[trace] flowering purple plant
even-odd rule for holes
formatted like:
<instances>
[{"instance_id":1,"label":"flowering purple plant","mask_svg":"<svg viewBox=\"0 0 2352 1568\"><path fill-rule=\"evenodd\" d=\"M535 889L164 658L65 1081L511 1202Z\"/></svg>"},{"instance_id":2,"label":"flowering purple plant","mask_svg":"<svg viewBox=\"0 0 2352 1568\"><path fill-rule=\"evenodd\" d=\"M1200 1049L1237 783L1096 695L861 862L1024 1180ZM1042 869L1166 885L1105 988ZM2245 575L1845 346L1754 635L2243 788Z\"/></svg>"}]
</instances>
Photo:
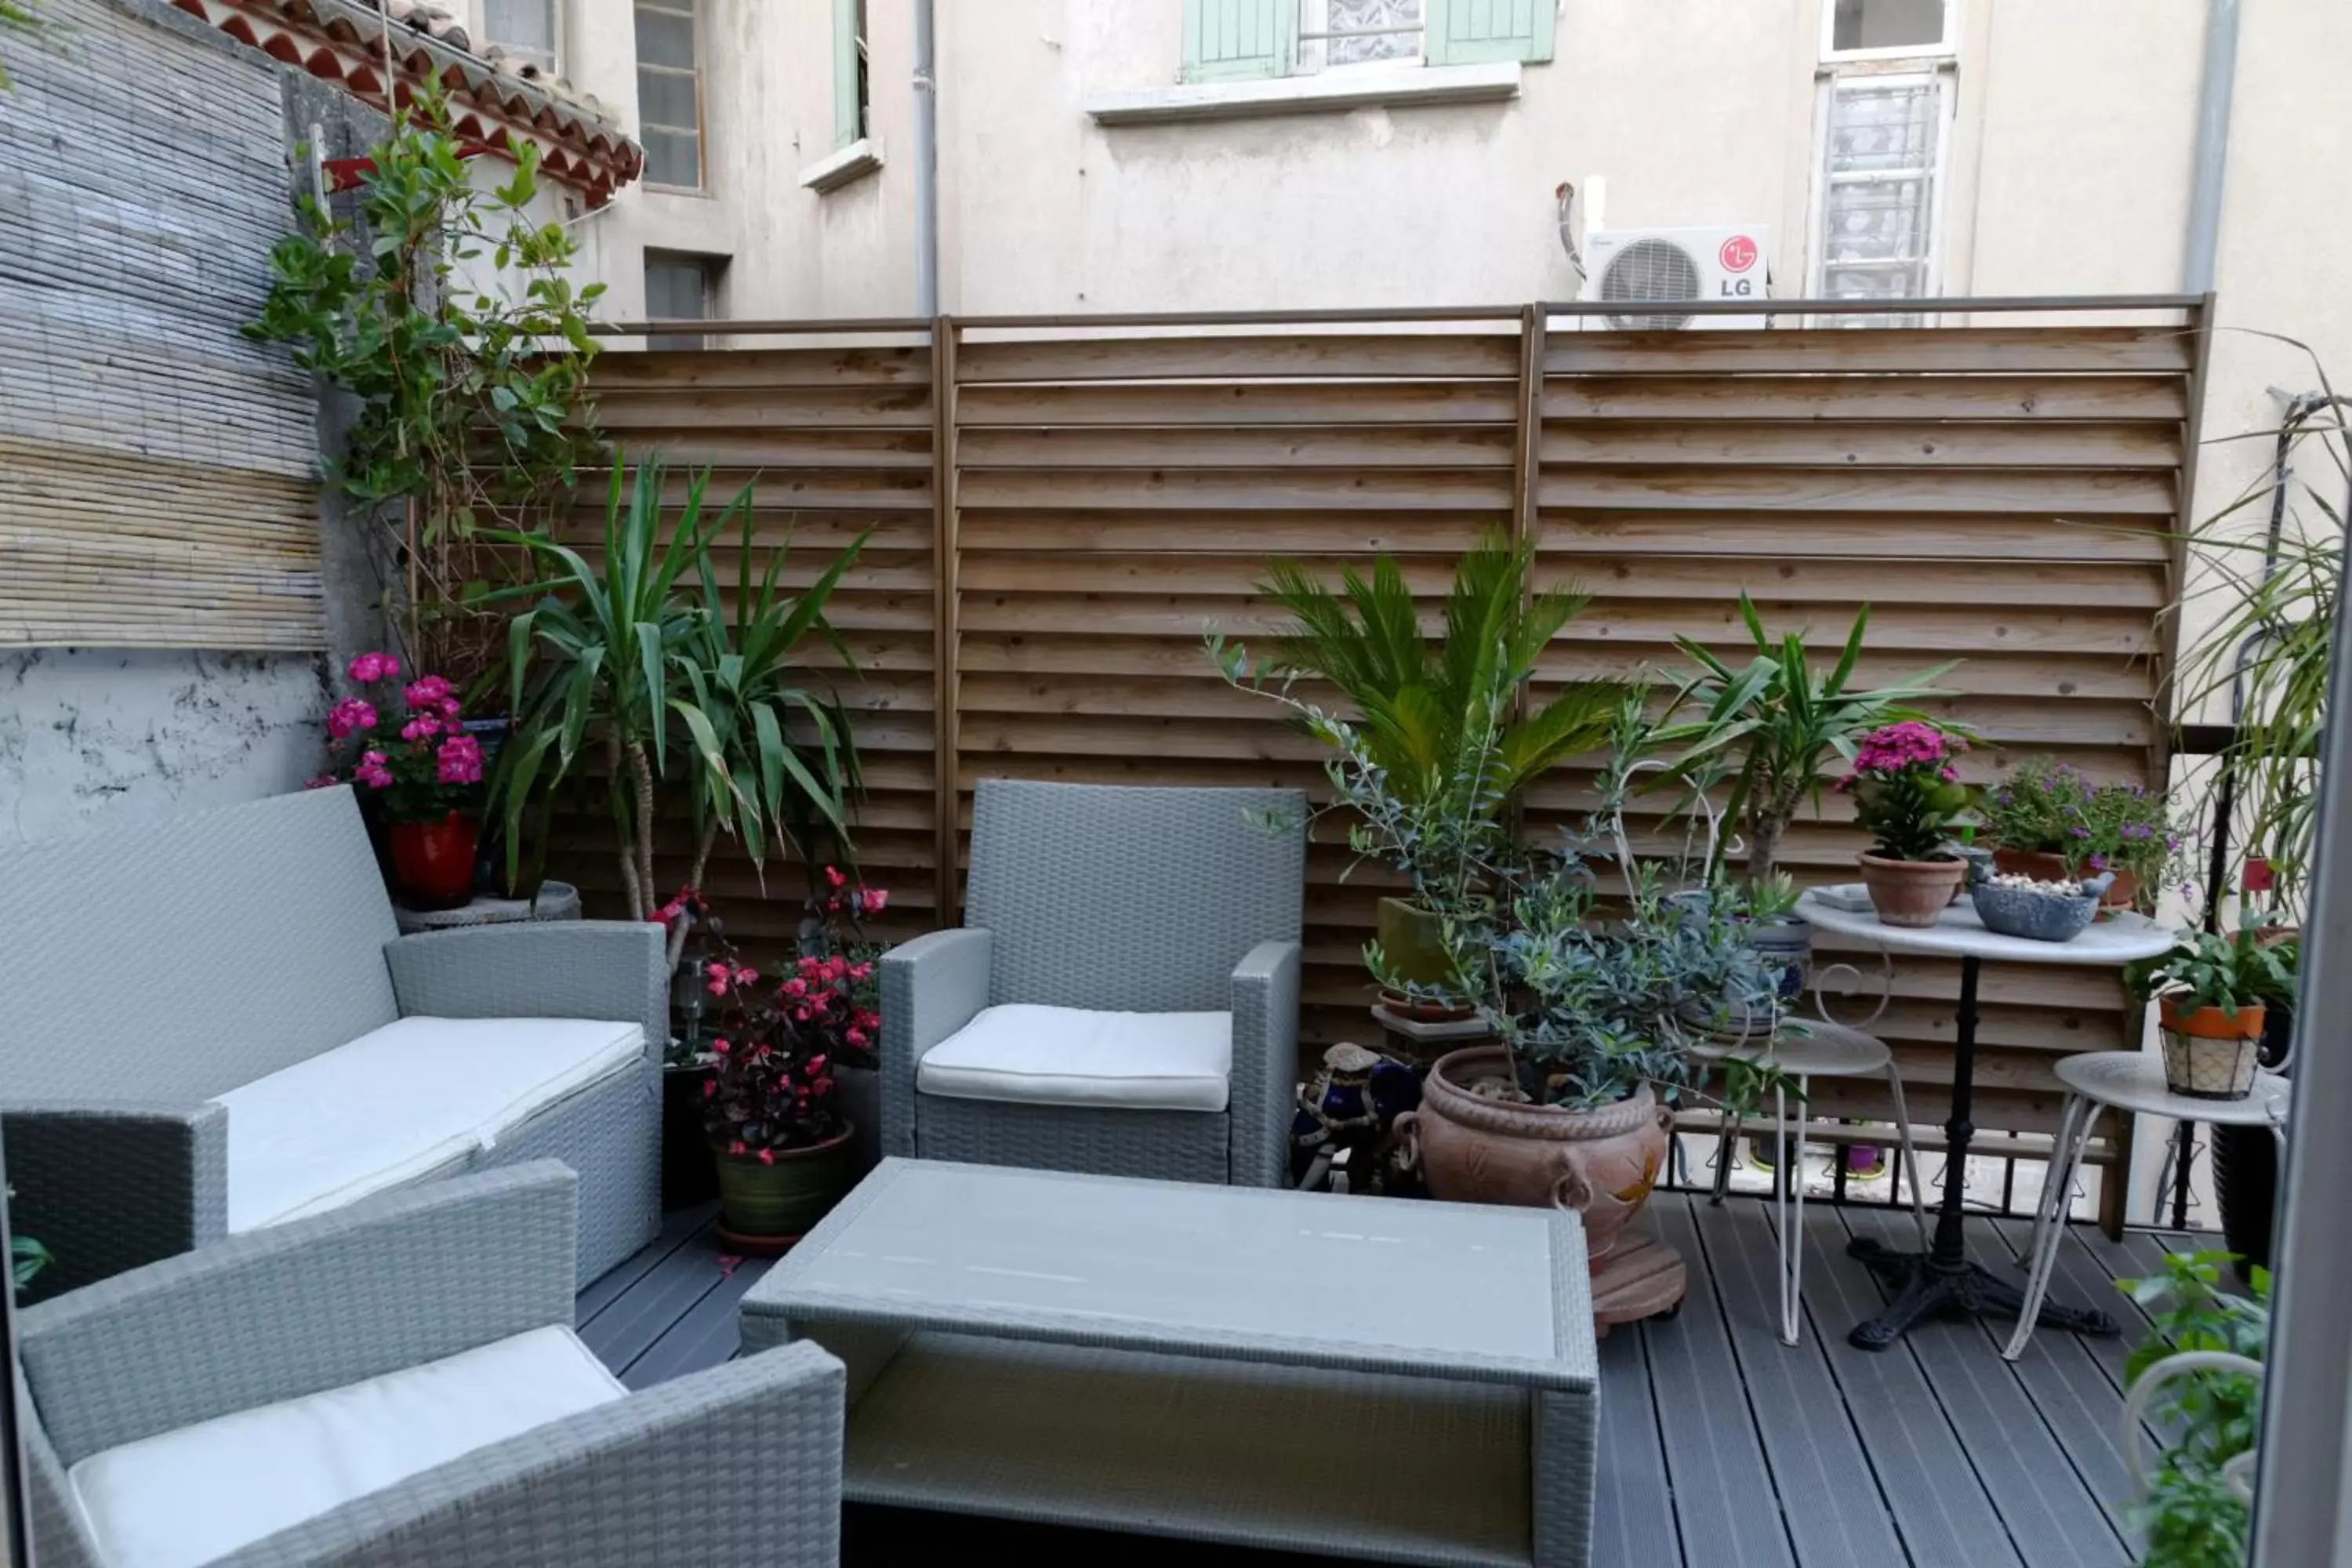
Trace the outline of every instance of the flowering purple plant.
<instances>
[{"instance_id":1,"label":"flowering purple plant","mask_svg":"<svg viewBox=\"0 0 2352 1568\"><path fill-rule=\"evenodd\" d=\"M435 822L454 812L478 813L485 761L478 741L463 728L462 706L446 679L427 674L400 689L402 711L395 734L383 732L390 726L376 698L390 705L388 692L341 698L329 710L330 768L308 782L310 788L348 781L375 798L388 821ZM386 689L400 675L400 661L390 654L369 651L352 660L346 672L362 687Z\"/></svg>"},{"instance_id":2,"label":"flowering purple plant","mask_svg":"<svg viewBox=\"0 0 2352 1568\"><path fill-rule=\"evenodd\" d=\"M2059 854L2065 858L2070 877L2112 869L2135 873L2144 888L2155 884L2181 839L2169 819L2163 796L2137 783L2095 785L2074 766L2040 756L2020 763L2006 784L1990 795L1981 811L1984 828L1996 844L2010 849Z\"/></svg>"},{"instance_id":3,"label":"flowering purple plant","mask_svg":"<svg viewBox=\"0 0 2352 1568\"><path fill-rule=\"evenodd\" d=\"M1908 721L1883 727L1864 737L1856 749L1852 771L1834 786L1855 799L1857 823L1874 835L1873 853L1884 858L1916 861L1949 858L1943 850L1953 822L1971 805L1974 792L1960 781L1955 760L1967 749L1963 740L1923 721Z\"/></svg>"}]
</instances>

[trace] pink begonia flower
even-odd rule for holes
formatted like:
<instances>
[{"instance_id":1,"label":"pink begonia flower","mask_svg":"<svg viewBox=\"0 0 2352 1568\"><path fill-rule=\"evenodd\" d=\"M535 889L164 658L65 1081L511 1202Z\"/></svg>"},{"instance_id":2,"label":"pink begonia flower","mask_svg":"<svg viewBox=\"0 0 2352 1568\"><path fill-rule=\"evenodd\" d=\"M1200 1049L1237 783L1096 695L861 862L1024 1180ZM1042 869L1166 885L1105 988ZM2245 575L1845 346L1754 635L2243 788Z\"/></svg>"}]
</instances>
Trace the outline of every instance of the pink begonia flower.
<instances>
[{"instance_id":1,"label":"pink begonia flower","mask_svg":"<svg viewBox=\"0 0 2352 1568\"><path fill-rule=\"evenodd\" d=\"M862 1029L853 1026L845 1032L845 1037L847 1043L854 1047L862 1047L866 1044L867 1037Z\"/></svg>"},{"instance_id":2,"label":"pink begonia flower","mask_svg":"<svg viewBox=\"0 0 2352 1568\"><path fill-rule=\"evenodd\" d=\"M347 698L334 703L326 720L330 734L334 740L342 740L359 731L374 728L379 716L373 705L360 698Z\"/></svg>"},{"instance_id":3,"label":"pink begonia flower","mask_svg":"<svg viewBox=\"0 0 2352 1568\"><path fill-rule=\"evenodd\" d=\"M774 1158L772 1151L767 1148L762 1148L758 1152L758 1156L762 1165L772 1165Z\"/></svg>"},{"instance_id":4,"label":"pink begonia flower","mask_svg":"<svg viewBox=\"0 0 2352 1568\"><path fill-rule=\"evenodd\" d=\"M756 983L761 976L756 969L746 966L738 966L733 973L733 983L740 986L747 986Z\"/></svg>"},{"instance_id":5,"label":"pink begonia flower","mask_svg":"<svg viewBox=\"0 0 2352 1568\"><path fill-rule=\"evenodd\" d=\"M863 912L870 915L883 912L887 908L889 897L888 889L875 888L860 889L859 902Z\"/></svg>"},{"instance_id":6,"label":"pink begonia flower","mask_svg":"<svg viewBox=\"0 0 2352 1568\"><path fill-rule=\"evenodd\" d=\"M395 677L401 668L398 660L388 653L371 651L356 657L346 668L350 678L363 684Z\"/></svg>"},{"instance_id":7,"label":"pink begonia flower","mask_svg":"<svg viewBox=\"0 0 2352 1568\"><path fill-rule=\"evenodd\" d=\"M844 887L846 881L846 877L837 867L826 866L824 874L830 887L837 889Z\"/></svg>"},{"instance_id":8,"label":"pink begonia flower","mask_svg":"<svg viewBox=\"0 0 2352 1568\"><path fill-rule=\"evenodd\" d=\"M412 710L436 706L453 694L451 685L444 677L428 674L406 687L404 692L404 699Z\"/></svg>"},{"instance_id":9,"label":"pink begonia flower","mask_svg":"<svg viewBox=\"0 0 2352 1568\"><path fill-rule=\"evenodd\" d=\"M722 962L715 962L706 967L707 988L713 996L726 996L733 973L729 965Z\"/></svg>"},{"instance_id":10,"label":"pink begonia flower","mask_svg":"<svg viewBox=\"0 0 2352 1568\"><path fill-rule=\"evenodd\" d=\"M445 740L436 752L436 773L441 783L454 784L467 784L480 782L483 771L483 761L478 742L471 735L458 734Z\"/></svg>"}]
</instances>

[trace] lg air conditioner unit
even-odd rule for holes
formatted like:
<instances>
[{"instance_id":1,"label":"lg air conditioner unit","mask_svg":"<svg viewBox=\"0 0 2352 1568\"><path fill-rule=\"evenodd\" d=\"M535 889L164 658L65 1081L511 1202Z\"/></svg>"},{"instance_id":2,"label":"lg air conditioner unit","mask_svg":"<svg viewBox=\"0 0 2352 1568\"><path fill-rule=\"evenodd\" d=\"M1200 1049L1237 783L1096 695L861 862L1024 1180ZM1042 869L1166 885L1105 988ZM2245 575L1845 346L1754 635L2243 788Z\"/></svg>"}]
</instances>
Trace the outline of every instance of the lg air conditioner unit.
<instances>
[{"instance_id":1,"label":"lg air conditioner unit","mask_svg":"<svg viewBox=\"0 0 2352 1568\"><path fill-rule=\"evenodd\" d=\"M1746 227L1629 229L1588 233L1582 251L1587 272L1581 298L1586 301L1625 305L1627 310L1582 319L1590 328L1648 331L1696 328L1762 328L1769 323L1764 315L1678 311L1670 307L1682 302L1726 302L1769 299L1769 227L1754 225Z\"/></svg>"}]
</instances>

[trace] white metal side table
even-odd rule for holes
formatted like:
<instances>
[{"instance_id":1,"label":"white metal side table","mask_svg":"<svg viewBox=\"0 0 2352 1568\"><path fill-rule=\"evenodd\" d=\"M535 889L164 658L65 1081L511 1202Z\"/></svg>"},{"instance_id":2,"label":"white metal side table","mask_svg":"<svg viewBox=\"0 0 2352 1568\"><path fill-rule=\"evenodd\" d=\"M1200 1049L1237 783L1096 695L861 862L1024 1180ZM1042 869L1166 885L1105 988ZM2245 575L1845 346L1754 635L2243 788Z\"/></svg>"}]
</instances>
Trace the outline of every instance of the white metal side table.
<instances>
[{"instance_id":1,"label":"white metal side table","mask_svg":"<svg viewBox=\"0 0 2352 1568\"><path fill-rule=\"evenodd\" d=\"M1844 910L1809 890L1800 900L1796 913L1817 930L1868 942L1888 950L1957 957L1961 963L1944 1186L1932 1245L1925 1253L1895 1251L1869 1237L1851 1241L1848 1252L1874 1271L1894 1294L1886 1310L1853 1328L1848 1341L1861 1350L1885 1350L1922 1320L1953 1314L1969 1317L2024 1312L2024 1296L2016 1285L1970 1262L1963 1226L1967 1157L1975 1129L1970 1122L1980 965L1985 961L2117 967L2169 949L2176 933L2130 911L2095 923L2072 942L2051 943L1988 931L1968 903L1948 906L1933 927L1909 928L1880 924L1873 912ZM2039 1304L2039 1316L2052 1325L2100 1335L2118 1332L2116 1321L2103 1310L2048 1305Z\"/></svg>"},{"instance_id":2,"label":"white metal side table","mask_svg":"<svg viewBox=\"0 0 2352 1568\"><path fill-rule=\"evenodd\" d=\"M2064 1231L2068 1201L2100 1108L2222 1125L2268 1126L2284 1157L2290 1080L2259 1072L2252 1091L2243 1100L2227 1100L2176 1094L2168 1086L2160 1059L2137 1051L2080 1054L2058 1061L2053 1071L2068 1090L2048 1179L2037 1208L2028 1280L2017 1325L2002 1353L2007 1360L2017 1361L2030 1341Z\"/></svg>"}]
</instances>

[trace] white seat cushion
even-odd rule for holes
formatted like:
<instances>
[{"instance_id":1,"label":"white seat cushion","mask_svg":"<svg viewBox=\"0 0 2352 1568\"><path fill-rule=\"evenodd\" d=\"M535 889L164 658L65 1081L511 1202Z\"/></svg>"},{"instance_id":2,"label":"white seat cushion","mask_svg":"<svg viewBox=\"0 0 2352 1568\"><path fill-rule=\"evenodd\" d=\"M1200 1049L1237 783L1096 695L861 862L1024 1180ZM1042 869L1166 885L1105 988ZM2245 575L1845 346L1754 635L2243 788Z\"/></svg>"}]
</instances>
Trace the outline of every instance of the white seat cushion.
<instances>
[{"instance_id":1,"label":"white seat cushion","mask_svg":"<svg viewBox=\"0 0 2352 1568\"><path fill-rule=\"evenodd\" d=\"M1232 1061L1232 1019L1225 1012L1127 1013L1015 1004L985 1007L969 1025L923 1054L916 1075L919 1091L942 1097L1002 1101L1209 1111L1226 1110Z\"/></svg>"},{"instance_id":2,"label":"white seat cushion","mask_svg":"<svg viewBox=\"0 0 2352 1568\"><path fill-rule=\"evenodd\" d=\"M485 1447L625 1396L626 1391L567 1328L551 1325L433 1362L285 1402L248 1409L95 1453L70 1468L69 1486L109 1568L193 1568L306 1520Z\"/></svg>"},{"instance_id":3,"label":"white seat cushion","mask_svg":"<svg viewBox=\"0 0 2352 1568\"><path fill-rule=\"evenodd\" d=\"M546 1018L449 1019L419 1016L403 1019L215 1098L228 1111L228 1229L238 1232L333 1209L365 1195L461 1165L544 1108L639 1061L644 1051L643 1026L635 1023Z\"/></svg>"}]
</instances>

